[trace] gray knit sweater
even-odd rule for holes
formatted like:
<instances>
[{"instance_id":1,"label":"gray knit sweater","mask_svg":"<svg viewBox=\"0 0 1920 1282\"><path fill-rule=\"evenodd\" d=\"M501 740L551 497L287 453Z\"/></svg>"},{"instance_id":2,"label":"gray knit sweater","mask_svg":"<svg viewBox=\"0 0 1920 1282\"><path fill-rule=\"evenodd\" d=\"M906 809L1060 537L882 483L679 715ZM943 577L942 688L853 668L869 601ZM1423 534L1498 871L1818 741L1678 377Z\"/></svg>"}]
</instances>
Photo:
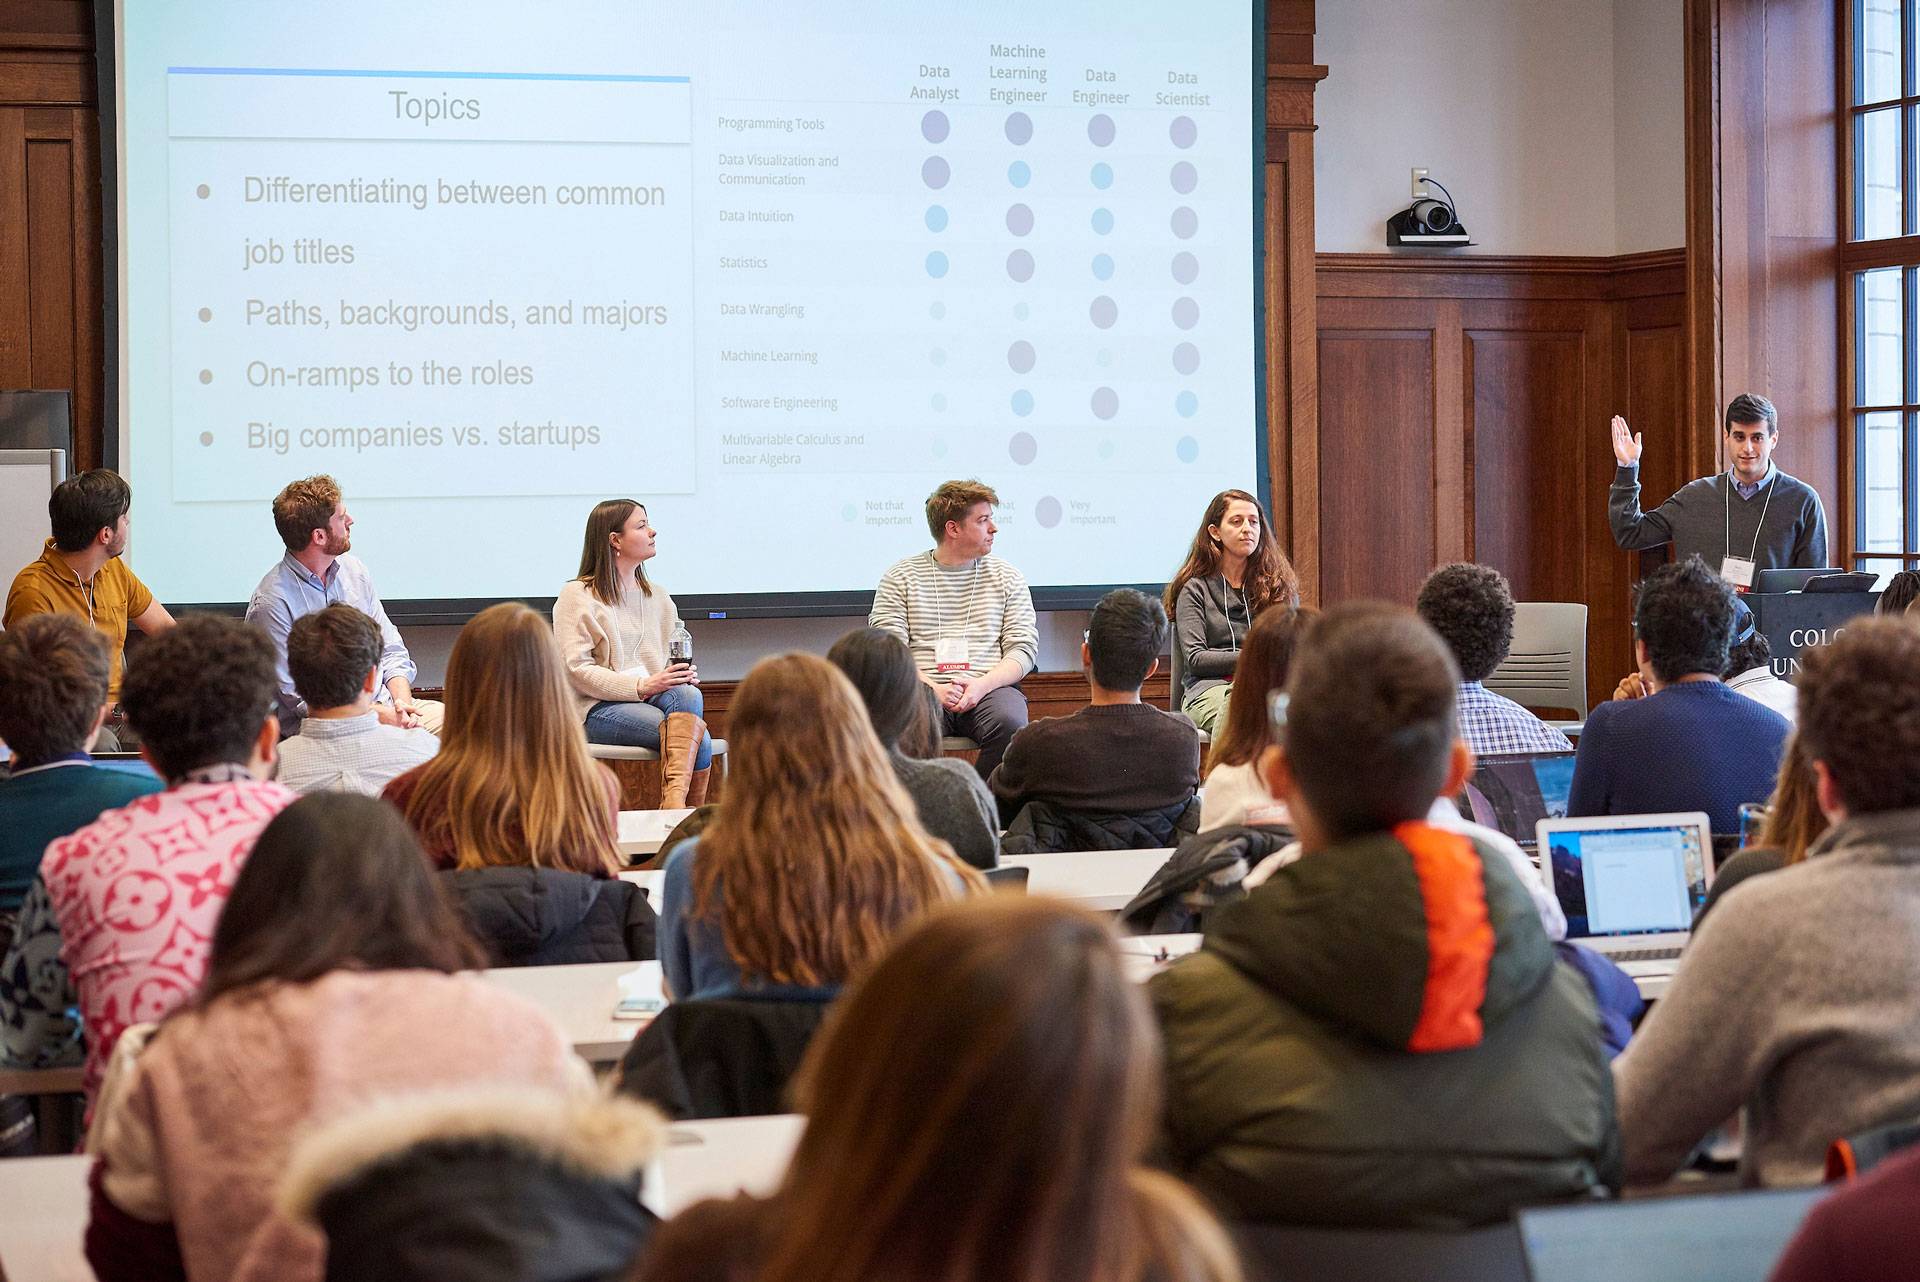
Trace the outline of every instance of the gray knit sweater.
<instances>
[{"instance_id":1,"label":"gray knit sweater","mask_svg":"<svg viewBox=\"0 0 1920 1282\"><path fill-rule=\"evenodd\" d=\"M930 834L947 841L961 860L979 869L997 867L1000 829L995 801L977 771L963 760L946 758L924 759L909 758L896 750L889 755L894 771L914 801L922 827Z\"/></svg>"},{"instance_id":2,"label":"gray knit sweater","mask_svg":"<svg viewBox=\"0 0 1920 1282\"><path fill-rule=\"evenodd\" d=\"M1861 815L1835 826L1811 850L1807 861L1743 883L1730 892L1692 938L1672 985L1614 1066L1628 1183L1654 1182L1672 1175L1700 1139L1740 1108L1744 1113L1743 1181L1771 1185L1817 1183L1830 1141L1883 1124L1920 1117L1920 809Z\"/></svg>"},{"instance_id":3,"label":"gray knit sweater","mask_svg":"<svg viewBox=\"0 0 1920 1282\"><path fill-rule=\"evenodd\" d=\"M1829 565L1824 511L1817 493L1808 485L1774 467L1773 476L1751 499L1741 499L1725 473L1698 479L1681 488L1652 512L1641 513L1639 471L1637 466L1617 468L1609 497L1609 521L1615 541L1627 551L1653 548L1671 541L1676 562L1698 553L1716 573L1731 544L1733 554L1745 559L1751 551L1758 568L1819 567Z\"/></svg>"}]
</instances>

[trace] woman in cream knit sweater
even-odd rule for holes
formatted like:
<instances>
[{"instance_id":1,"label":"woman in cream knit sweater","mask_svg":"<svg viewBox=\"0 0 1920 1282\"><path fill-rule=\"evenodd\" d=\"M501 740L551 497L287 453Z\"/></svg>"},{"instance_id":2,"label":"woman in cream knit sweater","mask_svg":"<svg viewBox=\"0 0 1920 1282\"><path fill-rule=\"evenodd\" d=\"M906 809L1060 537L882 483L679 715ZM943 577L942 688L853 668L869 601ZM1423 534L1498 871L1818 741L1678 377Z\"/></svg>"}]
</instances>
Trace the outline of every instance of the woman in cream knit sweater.
<instances>
[{"instance_id":1,"label":"woman in cream knit sweater","mask_svg":"<svg viewBox=\"0 0 1920 1282\"><path fill-rule=\"evenodd\" d=\"M598 503L588 518L578 575L562 587L553 610L554 631L590 743L643 747L662 753L663 807L703 804L712 744L701 717L703 706L696 668L690 663L669 663L669 642L680 621L671 597L647 581L643 566L656 552L656 535L641 504L622 498Z\"/></svg>"}]
</instances>

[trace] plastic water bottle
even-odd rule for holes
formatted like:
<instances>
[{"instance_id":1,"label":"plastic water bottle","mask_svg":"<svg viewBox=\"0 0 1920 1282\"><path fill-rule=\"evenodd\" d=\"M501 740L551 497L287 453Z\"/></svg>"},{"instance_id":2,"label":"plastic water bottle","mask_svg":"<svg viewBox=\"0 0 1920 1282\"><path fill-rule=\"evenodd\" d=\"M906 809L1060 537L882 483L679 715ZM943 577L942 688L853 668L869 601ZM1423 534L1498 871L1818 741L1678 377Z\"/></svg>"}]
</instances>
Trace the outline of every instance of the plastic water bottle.
<instances>
[{"instance_id":1,"label":"plastic water bottle","mask_svg":"<svg viewBox=\"0 0 1920 1282\"><path fill-rule=\"evenodd\" d=\"M681 664L692 663L693 643L690 632L682 625L677 625L670 637L668 651L670 664Z\"/></svg>"}]
</instances>

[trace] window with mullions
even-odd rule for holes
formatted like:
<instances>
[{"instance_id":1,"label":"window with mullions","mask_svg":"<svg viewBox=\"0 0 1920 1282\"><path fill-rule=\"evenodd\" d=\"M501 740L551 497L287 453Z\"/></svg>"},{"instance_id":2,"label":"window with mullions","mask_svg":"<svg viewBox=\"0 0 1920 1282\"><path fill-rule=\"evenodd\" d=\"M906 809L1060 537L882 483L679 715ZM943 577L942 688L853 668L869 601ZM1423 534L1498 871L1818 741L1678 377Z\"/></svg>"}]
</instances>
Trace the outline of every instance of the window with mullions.
<instances>
[{"instance_id":1,"label":"window with mullions","mask_svg":"<svg viewBox=\"0 0 1920 1282\"><path fill-rule=\"evenodd\" d=\"M1857 568L1880 571L1920 565L1920 500L1917 472L1920 467L1920 201L1915 195L1920 178L1920 0L1849 0L1851 36L1847 44L1849 220L1852 240L1843 256L1854 362L1847 372L1853 427L1853 559Z\"/></svg>"}]
</instances>

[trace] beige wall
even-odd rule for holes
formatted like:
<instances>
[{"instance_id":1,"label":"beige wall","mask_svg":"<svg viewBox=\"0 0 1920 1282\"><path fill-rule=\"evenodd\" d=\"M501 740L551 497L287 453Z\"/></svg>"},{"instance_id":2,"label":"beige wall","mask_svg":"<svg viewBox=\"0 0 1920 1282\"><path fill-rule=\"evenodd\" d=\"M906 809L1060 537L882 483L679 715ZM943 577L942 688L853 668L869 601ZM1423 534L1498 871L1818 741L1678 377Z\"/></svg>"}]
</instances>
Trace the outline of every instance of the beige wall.
<instances>
[{"instance_id":1,"label":"beige wall","mask_svg":"<svg viewBox=\"0 0 1920 1282\"><path fill-rule=\"evenodd\" d=\"M1607 255L1683 244L1681 0L1338 0L1318 6L1316 59L1330 68L1316 103L1315 179L1317 248L1324 252L1377 252L1385 249L1385 219L1409 202L1409 168L1422 165L1449 187L1477 244L1469 253Z\"/></svg>"}]
</instances>

